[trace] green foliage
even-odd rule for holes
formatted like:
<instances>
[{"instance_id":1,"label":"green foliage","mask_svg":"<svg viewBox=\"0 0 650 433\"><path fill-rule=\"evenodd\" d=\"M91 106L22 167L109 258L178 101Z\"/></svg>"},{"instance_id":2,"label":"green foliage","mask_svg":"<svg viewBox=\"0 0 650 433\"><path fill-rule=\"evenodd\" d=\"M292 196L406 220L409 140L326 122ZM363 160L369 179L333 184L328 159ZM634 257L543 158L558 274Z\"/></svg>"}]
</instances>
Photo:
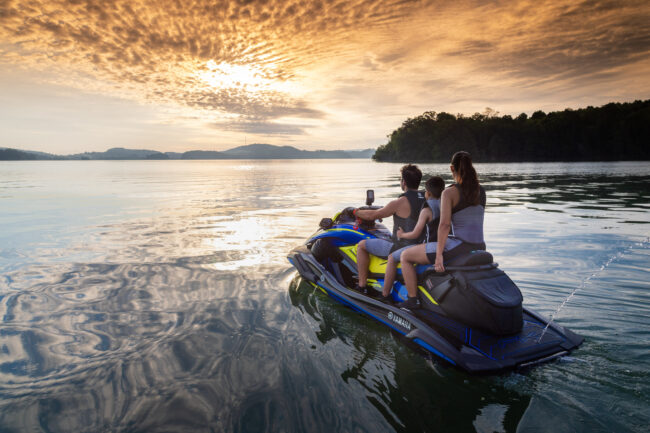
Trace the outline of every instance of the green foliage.
<instances>
[{"instance_id":1,"label":"green foliage","mask_svg":"<svg viewBox=\"0 0 650 433\"><path fill-rule=\"evenodd\" d=\"M483 113L476 113L469 117L442 112L438 113L430 111L414 118L410 118L388 136L388 142L378 148L373 157L376 161L435 162L448 162L452 154L461 149L471 153L476 162L569 161L650 160L650 100L628 103L610 103L603 106L546 113L540 110L535 112L529 117L523 112L514 119L510 115L499 116L497 112L489 108Z\"/></svg>"}]
</instances>

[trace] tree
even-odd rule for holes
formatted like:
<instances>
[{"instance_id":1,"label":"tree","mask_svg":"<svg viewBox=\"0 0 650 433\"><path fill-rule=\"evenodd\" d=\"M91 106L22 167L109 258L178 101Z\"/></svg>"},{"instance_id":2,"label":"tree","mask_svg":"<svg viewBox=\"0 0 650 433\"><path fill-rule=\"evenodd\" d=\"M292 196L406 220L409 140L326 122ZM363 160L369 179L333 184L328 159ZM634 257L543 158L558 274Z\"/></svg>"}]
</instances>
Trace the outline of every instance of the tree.
<instances>
[{"instance_id":1,"label":"tree","mask_svg":"<svg viewBox=\"0 0 650 433\"><path fill-rule=\"evenodd\" d=\"M489 108L483 113L476 113L469 117L442 112L428 111L419 116L409 118L398 128L387 136L388 142L378 148L373 158L378 161L426 161L447 162L456 150L466 150L473 154L475 161L574 161L623 160L650 160L650 100L627 103L611 103L601 107L589 107L575 110L571 109L547 113L540 110L534 112L530 118L523 112L514 119L508 115L500 117L496 111Z\"/></svg>"}]
</instances>

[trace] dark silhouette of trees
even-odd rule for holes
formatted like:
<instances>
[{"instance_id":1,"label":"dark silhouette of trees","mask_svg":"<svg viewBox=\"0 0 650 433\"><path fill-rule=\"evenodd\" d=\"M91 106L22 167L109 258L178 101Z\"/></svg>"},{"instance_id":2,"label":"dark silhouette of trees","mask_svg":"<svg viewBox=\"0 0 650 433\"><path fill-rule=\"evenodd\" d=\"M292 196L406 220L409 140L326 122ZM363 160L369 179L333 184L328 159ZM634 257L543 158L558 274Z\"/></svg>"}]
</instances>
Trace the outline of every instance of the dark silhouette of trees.
<instances>
[{"instance_id":1,"label":"dark silhouette of trees","mask_svg":"<svg viewBox=\"0 0 650 433\"><path fill-rule=\"evenodd\" d=\"M452 154L461 149L471 153L475 161L490 162L650 160L650 100L629 103L610 103L603 106L553 112L536 111L529 117L524 112L514 118L509 115L499 116L498 112L488 108L485 112L468 116L428 111L417 117L408 119L388 136L388 142L378 148L372 159L379 161L416 161L447 162Z\"/></svg>"}]
</instances>

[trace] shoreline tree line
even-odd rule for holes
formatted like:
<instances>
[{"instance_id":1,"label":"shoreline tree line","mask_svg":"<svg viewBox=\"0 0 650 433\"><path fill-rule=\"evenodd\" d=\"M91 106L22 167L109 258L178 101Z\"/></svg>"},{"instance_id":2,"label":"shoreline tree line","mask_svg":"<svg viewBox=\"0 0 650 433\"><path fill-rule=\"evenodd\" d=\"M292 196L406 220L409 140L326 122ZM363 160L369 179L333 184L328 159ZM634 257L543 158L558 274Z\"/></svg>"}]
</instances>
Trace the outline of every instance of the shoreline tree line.
<instances>
[{"instance_id":1,"label":"shoreline tree line","mask_svg":"<svg viewBox=\"0 0 650 433\"><path fill-rule=\"evenodd\" d=\"M448 162L450 156L459 149L468 151L476 162L612 161L633 160L650 160L650 100L639 100L628 103L611 103L601 106L550 112L536 111L529 117L525 112L516 117L501 115L489 108L484 112L468 116L443 112L428 111L416 117L407 119L400 127L388 135L388 142L377 149L372 158L377 161L413 162Z\"/></svg>"}]
</instances>

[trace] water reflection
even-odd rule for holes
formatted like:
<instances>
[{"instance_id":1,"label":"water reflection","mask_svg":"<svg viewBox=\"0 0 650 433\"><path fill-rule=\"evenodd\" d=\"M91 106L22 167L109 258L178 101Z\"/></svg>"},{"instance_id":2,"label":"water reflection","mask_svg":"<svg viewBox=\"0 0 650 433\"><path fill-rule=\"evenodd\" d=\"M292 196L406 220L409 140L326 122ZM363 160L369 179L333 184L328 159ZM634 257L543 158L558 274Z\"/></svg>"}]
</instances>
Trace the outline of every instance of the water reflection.
<instances>
[{"instance_id":1,"label":"water reflection","mask_svg":"<svg viewBox=\"0 0 650 433\"><path fill-rule=\"evenodd\" d=\"M482 182L488 191L489 196L498 200L490 200L490 206L504 207L524 205L534 209L543 211L575 213L575 209L610 211L623 211L627 213L638 212L641 223L650 223L650 219L643 213L650 208L650 176L645 175L637 176L621 176L617 177L597 175L586 175L582 176L568 175L550 177L546 179L535 176L507 175L495 175L489 174L481 177ZM556 205L556 207L545 207L536 205Z\"/></svg>"},{"instance_id":2,"label":"water reflection","mask_svg":"<svg viewBox=\"0 0 650 433\"><path fill-rule=\"evenodd\" d=\"M650 422L647 412L650 381L648 374L650 250L647 243L650 173L647 163L601 164L482 164L478 170L488 190L485 239L500 265L521 286L528 307L548 315L578 285L613 254L626 253L573 298L556 320L588 338L573 358L522 374L476 378L426 359L382 327L298 282L285 254L312 234L321 218L363 201L367 187L374 188L378 205L397 197L399 164L324 160L320 161L203 161L0 163L0 431L507 431L556 431L560 424L574 431L639 431ZM424 173L449 175L447 164L424 164Z\"/></svg>"},{"instance_id":3,"label":"water reflection","mask_svg":"<svg viewBox=\"0 0 650 433\"><path fill-rule=\"evenodd\" d=\"M470 381L466 375L452 368L425 357L423 353L417 353L414 347L406 347L404 340L377 323L340 305L299 277L291 281L290 290L291 303L311 318L318 340L326 346L333 339L345 345L349 360L337 374L345 383L360 385L364 390L364 396L396 431L510 431L514 431L530 400L530 396L520 393L489 378L474 378Z\"/></svg>"}]
</instances>

